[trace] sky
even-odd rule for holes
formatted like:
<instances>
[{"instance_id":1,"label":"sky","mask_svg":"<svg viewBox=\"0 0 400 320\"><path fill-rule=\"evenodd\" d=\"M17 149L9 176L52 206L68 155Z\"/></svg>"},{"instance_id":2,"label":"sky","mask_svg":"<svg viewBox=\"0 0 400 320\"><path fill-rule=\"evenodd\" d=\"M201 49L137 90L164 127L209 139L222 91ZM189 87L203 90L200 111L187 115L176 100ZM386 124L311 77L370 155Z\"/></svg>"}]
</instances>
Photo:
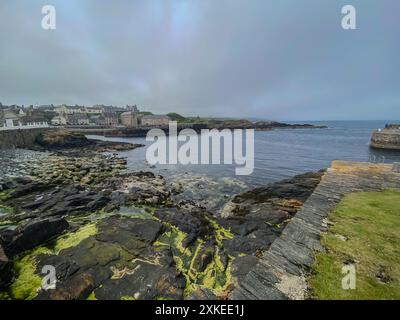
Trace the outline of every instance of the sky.
<instances>
[{"instance_id":1,"label":"sky","mask_svg":"<svg viewBox=\"0 0 400 320\"><path fill-rule=\"evenodd\" d=\"M0 101L4 104L70 104L90 105L99 104L123 106L137 104L140 109L161 113L176 112L190 116L245 117L280 120L400 120L400 0L129 0L104 1L100 0L0 0ZM357 30L344 30L341 25L342 7L349 3L356 8ZM56 9L56 30L42 30L42 6L52 4Z\"/></svg>"}]
</instances>

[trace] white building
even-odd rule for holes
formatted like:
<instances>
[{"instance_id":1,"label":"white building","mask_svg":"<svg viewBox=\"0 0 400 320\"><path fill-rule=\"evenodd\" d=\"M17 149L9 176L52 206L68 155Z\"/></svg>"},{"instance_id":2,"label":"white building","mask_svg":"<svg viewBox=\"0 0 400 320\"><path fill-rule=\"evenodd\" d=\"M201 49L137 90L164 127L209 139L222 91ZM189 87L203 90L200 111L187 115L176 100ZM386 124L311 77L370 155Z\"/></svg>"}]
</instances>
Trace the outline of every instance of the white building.
<instances>
[{"instance_id":1,"label":"white building","mask_svg":"<svg viewBox=\"0 0 400 320\"><path fill-rule=\"evenodd\" d=\"M57 126L65 125L67 124L67 120L65 116L61 115L60 115L53 117L53 119L51 120L51 124Z\"/></svg>"}]
</instances>

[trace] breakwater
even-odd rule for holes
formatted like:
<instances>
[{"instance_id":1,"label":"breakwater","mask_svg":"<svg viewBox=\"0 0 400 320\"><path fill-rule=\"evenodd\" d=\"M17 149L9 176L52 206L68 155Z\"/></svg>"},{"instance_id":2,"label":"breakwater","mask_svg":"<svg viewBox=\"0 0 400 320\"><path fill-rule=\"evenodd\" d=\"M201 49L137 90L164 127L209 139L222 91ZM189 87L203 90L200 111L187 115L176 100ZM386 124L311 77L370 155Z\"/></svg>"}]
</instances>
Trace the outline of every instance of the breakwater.
<instances>
[{"instance_id":1,"label":"breakwater","mask_svg":"<svg viewBox=\"0 0 400 320\"><path fill-rule=\"evenodd\" d=\"M400 129L384 129L382 130L377 130L373 132L371 140L371 144L370 144L372 148L382 149L399 150L400 150Z\"/></svg>"}]
</instances>

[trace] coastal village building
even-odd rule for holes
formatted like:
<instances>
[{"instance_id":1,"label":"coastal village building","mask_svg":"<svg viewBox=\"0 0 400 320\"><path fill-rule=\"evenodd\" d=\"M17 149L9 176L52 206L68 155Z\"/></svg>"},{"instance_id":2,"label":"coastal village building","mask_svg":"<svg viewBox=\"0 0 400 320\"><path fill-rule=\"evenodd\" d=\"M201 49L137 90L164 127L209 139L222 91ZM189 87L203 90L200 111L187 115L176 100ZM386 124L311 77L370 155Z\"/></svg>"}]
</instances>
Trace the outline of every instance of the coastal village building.
<instances>
[{"instance_id":1,"label":"coastal village building","mask_svg":"<svg viewBox=\"0 0 400 320\"><path fill-rule=\"evenodd\" d=\"M134 111L129 111L121 114L120 118L121 120L121 124L127 127L137 127L139 124L138 113Z\"/></svg>"},{"instance_id":2,"label":"coastal village building","mask_svg":"<svg viewBox=\"0 0 400 320\"><path fill-rule=\"evenodd\" d=\"M87 112L85 107L83 106L72 106L63 105L59 106L56 106L53 110L59 114L71 115L76 114L86 114Z\"/></svg>"},{"instance_id":3,"label":"coastal village building","mask_svg":"<svg viewBox=\"0 0 400 320\"><path fill-rule=\"evenodd\" d=\"M65 116L61 115L58 115L52 118L54 119L51 120L51 124L55 126L66 125L67 123L67 118Z\"/></svg>"},{"instance_id":4,"label":"coastal village building","mask_svg":"<svg viewBox=\"0 0 400 320\"><path fill-rule=\"evenodd\" d=\"M103 126L105 125L105 118L100 114L96 114L98 115L90 115L89 117L90 125L94 125Z\"/></svg>"},{"instance_id":5,"label":"coastal village building","mask_svg":"<svg viewBox=\"0 0 400 320\"><path fill-rule=\"evenodd\" d=\"M96 106L92 107L87 107L86 109L86 113L88 114L92 114L99 115L103 113L103 108L99 106Z\"/></svg>"},{"instance_id":6,"label":"coastal village building","mask_svg":"<svg viewBox=\"0 0 400 320\"><path fill-rule=\"evenodd\" d=\"M90 120L88 116L85 114L81 114L77 113L79 114L72 114L67 116L67 124L70 125L80 125L78 126L84 125L88 125L90 124Z\"/></svg>"},{"instance_id":7,"label":"coastal village building","mask_svg":"<svg viewBox=\"0 0 400 320\"><path fill-rule=\"evenodd\" d=\"M6 110L2 110L2 126L6 128L8 128L17 127L21 125L20 120L20 116L16 115L18 114L13 111L8 109L4 109Z\"/></svg>"},{"instance_id":8,"label":"coastal village building","mask_svg":"<svg viewBox=\"0 0 400 320\"><path fill-rule=\"evenodd\" d=\"M104 112L103 115L105 121L105 125L108 126L117 126L119 123L119 118L117 113L113 112Z\"/></svg>"},{"instance_id":9,"label":"coastal village building","mask_svg":"<svg viewBox=\"0 0 400 320\"><path fill-rule=\"evenodd\" d=\"M46 118L40 115L28 115L20 118L20 122L21 126L32 127L44 127L48 126L48 123Z\"/></svg>"},{"instance_id":10,"label":"coastal village building","mask_svg":"<svg viewBox=\"0 0 400 320\"><path fill-rule=\"evenodd\" d=\"M90 123L91 125L104 126L114 126L118 125L118 118L116 114L104 113L102 114L89 116Z\"/></svg>"},{"instance_id":11,"label":"coastal village building","mask_svg":"<svg viewBox=\"0 0 400 320\"><path fill-rule=\"evenodd\" d=\"M170 119L168 116L164 115L146 115L141 118L141 125L146 126L168 126L169 124Z\"/></svg>"},{"instance_id":12,"label":"coastal village building","mask_svg":"<svg viewBox=\"0 0 400 320\"><path fill-rule=\"evenodd\" d=\"M1 127L8 129L16 128L35 127L44 127L48 126L47 119L40 114L31 114L32 112L28 115L24 110L20 109L12 108L14 109L2 109L0 113L0 117Z\"/></svg>"}]
</instances>

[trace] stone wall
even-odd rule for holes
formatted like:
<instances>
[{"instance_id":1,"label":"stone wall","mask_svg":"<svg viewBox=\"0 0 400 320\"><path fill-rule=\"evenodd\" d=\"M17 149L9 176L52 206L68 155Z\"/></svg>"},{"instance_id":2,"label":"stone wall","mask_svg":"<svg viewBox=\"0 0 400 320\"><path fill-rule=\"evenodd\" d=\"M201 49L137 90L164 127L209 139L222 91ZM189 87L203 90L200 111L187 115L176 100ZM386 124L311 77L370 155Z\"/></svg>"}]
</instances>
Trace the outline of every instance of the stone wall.
<instances>
[{"instance_id":1,"label":"stone wall","mask_svg":"<svg viewBox=\"0 0 400 320\"><path fill-rule=\"evenodd\" d=\"M375 148L384 149L400 150L400 130L389 129L380 131L374 131L372 135L371 142L371 147Z\"/></svg>"},{"instance_id":2,"label":"stone wall","mask_svg":"<svg viewBox=\"0 0 400 320\"><path fill-rule=\"evenodd\" d=\"M7 148L28 148L33 146L36 139L41 133L47 131L52 130L56 130L49 128L33 128L31 129L26 129L4 130L0 130L0 148L4 149Z\"/></svg>"}]
</instances>

